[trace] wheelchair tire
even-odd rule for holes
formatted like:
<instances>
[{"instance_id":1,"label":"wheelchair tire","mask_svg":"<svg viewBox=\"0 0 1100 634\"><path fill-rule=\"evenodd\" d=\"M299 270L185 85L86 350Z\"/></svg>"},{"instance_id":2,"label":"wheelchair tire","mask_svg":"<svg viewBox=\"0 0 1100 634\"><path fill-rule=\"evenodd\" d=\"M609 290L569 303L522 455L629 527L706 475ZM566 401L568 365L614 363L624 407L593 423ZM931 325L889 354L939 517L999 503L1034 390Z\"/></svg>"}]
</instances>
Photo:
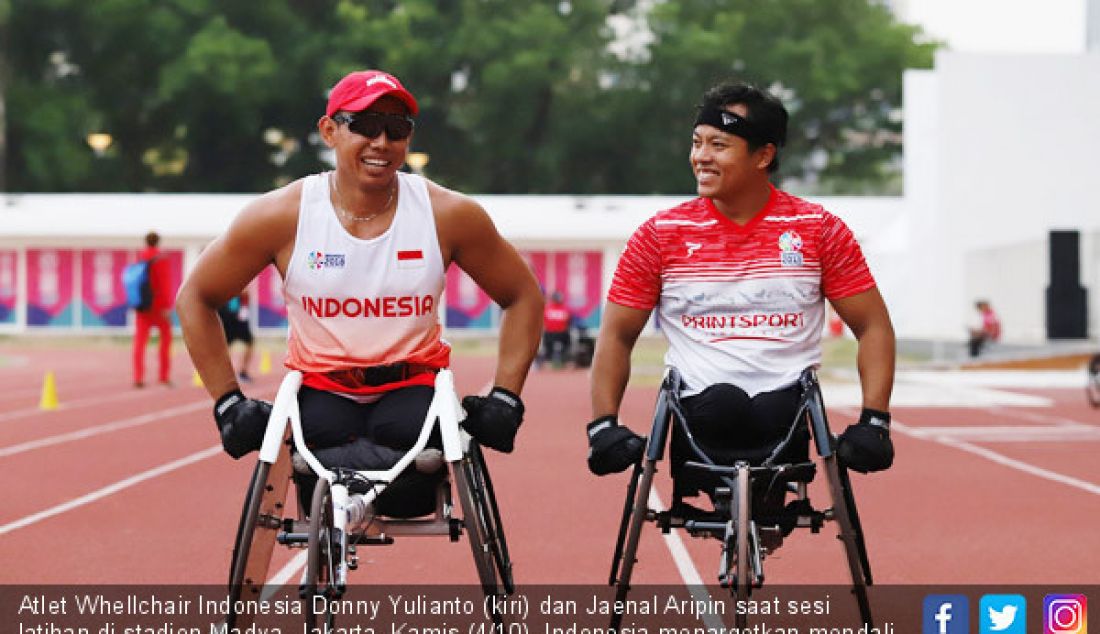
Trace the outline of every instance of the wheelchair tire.
<instances>
[{"instance_id":1,"label":"wheelchair tire","mask_svg":"<svg viewBox=\"0 0 1100 634\"><path fill-rule=\"evenodd\" d=\"M291 470L289 454L284 448L274 465L263 461L257 461L245 497L235 539L228 584L229 611L225 621L230 628L246 629L252 620L252 615L237 615L234 609L238 599L258 599L265 583L274 545L279 532Z\"/></svg>"},{"instance_id":2,"label":"wheelchair tire","mask_svg":"<svg viewBox=\"0 0 1100 634\"><path fill-rule=\"evenodd\" d=\"M823 459L823 461L833 504L833 517L838 525L838 538L843 544L852 580L852 591L855 596L863 623L872 628L873 624L867 587L872 583L868 557L860 523L856 509L846 468L840 465L835 454Z\"/></svg>"},{"instance_id":3,"label":"wheelchair tire","mask_svg":"<svg viewBox=\"0 0 1100 634\"><path fill-rule=\"evenodd\" d=\"M751 477L748 463L739 463L736 477L735 499L734 534L736 541L736 556L734 590L735 598L740 602L748 599L752 584L751 573L751 551L750 546L751 534ZM745 623L738 626L743 628Z\"/></svg>"},{"instance_id":4,"label":"wheelchair tire","mask_svg":"<svg viewBox=\"0 0 1100 634\"><path fill-rule=\"evenodd\" d=\"M476 443L471 442L467 455L460 463L456 473L456 487L463 513L463 522L474 558L480 582L486 596L507 596L515 592L512 567L499 510L484 456Z\"/></svg>"},{"instance_id":5,"label":"wheelchair tire","mask_svg":"<svg viewBox=\"0 0 1100 634\"><path fill-rule=\"evenodd\" d=\"M307 632L323 626L324 631L331 631L335 625L335 611L331 609L332 603L339 600L340 593L334 584L337 566L341 559L340 543L333 525L333 512L329 482L324 478L318 478L311 501L305 584L300 589ZM323 621L323 625L318 625L319 616ZM319 612L315 610L316 606L322 608Z\"/></svg>"},{"instance_id":6,"label":"wheelchair tire","mask_svg":"<svg viewBox=\"0 0 1100 634\"><path fill-rule=\"evenodd\" d=\"M628 486L627 499L629 514L623 518L626 528L625 533L620 529L622 548L616 547L616 559L612 564L611 584L616 586L615 601L620 604L625 601L629 591L633 568L637 561L636 557L642 529L650 510L648 504L651 489L656 471L656 460L645 458L640 468L635 467L635 475ZM613 610L611 615L609 629L619 631L622 620L622 612Z\"/></svg>"}]
</instances>

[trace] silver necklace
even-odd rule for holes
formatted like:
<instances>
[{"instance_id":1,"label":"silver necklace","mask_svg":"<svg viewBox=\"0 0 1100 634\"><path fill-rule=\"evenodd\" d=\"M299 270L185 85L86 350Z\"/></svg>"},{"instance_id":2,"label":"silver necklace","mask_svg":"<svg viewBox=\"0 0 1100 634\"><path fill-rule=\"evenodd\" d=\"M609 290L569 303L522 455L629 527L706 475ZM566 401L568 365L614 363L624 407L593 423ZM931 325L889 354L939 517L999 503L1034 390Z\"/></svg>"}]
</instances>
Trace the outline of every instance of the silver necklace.
<instances>
[{"instance_id":1,"label":"silver necklace","mask_svg":"<svg viewBox=\"0 0 1100 634\"><path fill-rule=\"evenodd\" d=\"M366 216L356 216L347 211L344 206L341 193L338 187L338 183L334 172L332 172L330 177L336 200L334 208L338 215L346 220L354 222L363 222L371 220L385 213L394 199L397 190L396 175L393 185L390 189L390 195L380 211Z\"/></svg>"}]
</instances>

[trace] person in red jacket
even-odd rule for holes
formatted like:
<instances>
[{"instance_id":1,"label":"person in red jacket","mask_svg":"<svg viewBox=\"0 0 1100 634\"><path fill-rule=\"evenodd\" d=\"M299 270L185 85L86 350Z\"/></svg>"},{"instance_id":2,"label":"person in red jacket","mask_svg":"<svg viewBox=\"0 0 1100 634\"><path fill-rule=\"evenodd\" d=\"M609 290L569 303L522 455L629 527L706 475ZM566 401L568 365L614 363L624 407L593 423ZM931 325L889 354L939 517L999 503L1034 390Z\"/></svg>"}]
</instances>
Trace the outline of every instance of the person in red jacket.
<instances>
[{"instance_id":1,"label":"person in red jacket","mask_svg":"<svg viewBox=\"0 0 1100 634\"><path fill-rule=\"evenodd\" d=\"M569 357L571 338L572 315L565 303L560 292L554 291L544 307L543 361L551 362L554 368L558 368L565 364Z\"/></svg>"},{"instance_id":2,"label":"person in red jacket","mask_svg":"<svg viewBox=\"0 0 1100 634\"><path fill-rule=\"evenodd\" d=\"M968 346L970 357L977 357L989 343L999 341L1001 333L1001 324L999 318L988 301L979 299L975 304L979 321L969 328L969 337Z\"/></svg>"},{"instance_id":3,"label":"person in red jacket","mask_svg":"<svg viewBox=\"0 0 1100 634\"><path fill-rule=\"evenodd\" d=\"M151 331L155 326L160 336L158 351L159 365L159 384L170 386L170 356L172 336L172 328L170 318L174 297L172 291L168 262L160 257L158 246L161 237L155 232L149 232L145 238L146 248L139 254L139 259L143 261L151 260L149 267L149 279L152 292L152 302L149 309L135 311L135 331L133 343L133 371L134 387L139 388L144 387L144 365L145 349Z\"/></svg>"}]
</instances>

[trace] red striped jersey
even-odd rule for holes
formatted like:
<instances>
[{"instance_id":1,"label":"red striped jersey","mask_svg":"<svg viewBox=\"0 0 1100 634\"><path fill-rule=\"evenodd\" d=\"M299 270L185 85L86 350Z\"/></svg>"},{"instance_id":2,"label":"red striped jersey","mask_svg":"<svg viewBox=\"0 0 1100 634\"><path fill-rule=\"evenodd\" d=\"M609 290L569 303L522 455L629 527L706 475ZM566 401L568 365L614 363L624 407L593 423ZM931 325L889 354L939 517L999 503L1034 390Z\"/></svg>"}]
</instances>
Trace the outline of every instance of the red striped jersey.
<instances>
[{"instance_id":1,"label":"red striped jersey","mask_svg":"<svg viewBox=\"0 0 1100 634\"><path fill-rule=\"evenodd\" d=\"M719 212L710 199L700 197L654 215L633 233L617 266L607 300L641 310L658 309L658 325L671 344L664 361L680 371L686 383L685 395L694 394L717 382L737 385L751 395L792 385L805 367L820 364L820 339L825 317L824 300L849 297L876 286L853 234L841 220L817 205L773 188L765 208L744 225L738 225Z\"/></svg>"}]
</instances>

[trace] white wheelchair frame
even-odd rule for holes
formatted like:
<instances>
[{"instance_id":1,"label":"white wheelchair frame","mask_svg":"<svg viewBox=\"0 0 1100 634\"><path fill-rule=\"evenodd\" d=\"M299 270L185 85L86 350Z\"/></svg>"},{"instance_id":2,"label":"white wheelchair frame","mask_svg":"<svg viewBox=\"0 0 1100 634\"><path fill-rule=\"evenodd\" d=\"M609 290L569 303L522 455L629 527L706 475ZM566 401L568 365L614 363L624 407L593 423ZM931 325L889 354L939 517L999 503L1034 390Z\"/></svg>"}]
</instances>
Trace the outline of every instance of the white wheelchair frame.
<instances>
[{"instance_id":1,"label":"white wheelchair frame","mask_svg":"<svg viewBox=\"0 0 1100 634\"><path fill-rule=\"evenodd\" d=\"M379 470L326 469L305 444L297 396L303 380L301 372L289 371L280 385L259 452L258 463L245 502L231 566L229 587L231 604L249 592L256 596L262 587L270 555L274 541L292 547L308 547L308 560L298 589L302 599L312 604L316 596L324 597L323 603L339 601L347 587L348 570L357 568L356 544L390 544L394 535L447 535L456 542L464 528L470 541L482 589L487 596L505 596L514 592L510 561L492 486L479 446L458 424L466 417L457 397L451 370L441 369L435 377L435 391L416 442L391 469ZM424 451L437 422L441 434L443 459L453 475L463 514L462 520L451 517L450 485L446 477L438 489L435 515L425 519L402 519L383 517L373 512L372 505L388 486ZM287 482L290 478L288 444L292 446L318 478L309 510L308 519L283 518ZM352 480L369 481L370 487L363 493L352 493L347 484ZM229 627L244 627L248 615L229 613ZM335 608L321 614L330 630L334 625ZM315 627L316 610L306 609L306 626ZM249 560L253 556L260 560L257 565Z\"/></svg>"}]
</instances>

